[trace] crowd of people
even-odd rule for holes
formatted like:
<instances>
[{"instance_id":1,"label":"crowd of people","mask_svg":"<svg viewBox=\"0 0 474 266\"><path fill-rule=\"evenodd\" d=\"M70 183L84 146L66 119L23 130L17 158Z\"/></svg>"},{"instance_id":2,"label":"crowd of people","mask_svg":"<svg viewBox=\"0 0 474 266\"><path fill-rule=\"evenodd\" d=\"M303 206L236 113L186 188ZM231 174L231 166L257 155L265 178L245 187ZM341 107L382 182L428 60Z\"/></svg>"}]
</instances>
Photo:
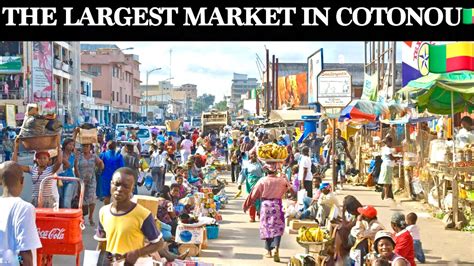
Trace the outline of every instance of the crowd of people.
<instances>
[{"instance_id":1,"label":"crowd of people","mask_svg":"<svg viewBox=\"0 0 474 266\"><path fill-rule=\"evenodd\" d=\"M85 184L83 215L88 216L89 226L97 226L96 239L100 242L99 247L106 252L104 260L118 260L123 259L132 264L141 256L154 253L169 260L186 257L187 253L178 254L175 239L178 222L188 219L193 210L193 197L188 196L201 188L204 177L203 168L209 158L223 157L230 166L232 182L237 183L240 191L244 185L248 196L243 208L249 212L250 222L260 221L260 238L265 241L267 256L279 261L279 248L285 225L285 216L282 199L287 198L301 201L301 208L295 211L295 217L314 219L324 226L329 220L340 223L335 229L334 255L331 259L337 261L353 262L374 251L377 255L377 265L385 265L384 260L391 261L393 265L415 265L414 258L424 261L415 214L395 214L392 220L393 233L388 233L378 221L376 209L369 205L363 206L352 196L346 197L341 207L335 195L335 185L323 181L325 172L333 160L337 168L338 184L342 190L347 172L346 162L354 166L354 156L351 145L342 137L341 130L337 129L334 147L328 130L323 138L312 133L299 139L296 134L283 130L273 134L261 127L225 127L222 131L212 130L205 133L196 129L181 135L167 135L161 131L152 131L151 138L144 143L150 146L149 159L141 156L143 148L132 130L127 137L120 136L120 140L112 140L99 133L97 143L77 145L76 138L79 129L74 130L73 137L58 141L56 150L37 151L34 156L34 165L18 165L19 139L14 140L12 160L1 164L0 169L5 198L13 198L5 209L9 213L21 221L10 225L26 232L35 232L33 216L20 220L26 215L30 215L38 205L38 195L41 182L47 177L55 174L80 178ZM76 182L50 180L44 185L42 206L50 208L57 207L69 208L77 206L78 196ZM6 232L10 242L8 246L19 253L23 260L29 260L29 252L39 247L36 234L15 236L16 232ZM269 143L286 147L289 155L284 162L266 163L257 157L258 147ZM159 200L158 212L154 214L134 202L133 198L142 184ZM383 164L379 180L381 184L389 183L392 158L390 152L391 140L389 136L385 140L386 148L382 148ZM18 198L23 186L22 172L30 173L33 181L31 205ZM105 206L100 209L98 225L94 220L95 206L98 200L103 201ZM164 184L167 172L172 174L170 185ZM389 195L388 187L384 187L385 195ZM18 209L13 208L11 204L18 204Z\"/></svg>"}]
</instances>

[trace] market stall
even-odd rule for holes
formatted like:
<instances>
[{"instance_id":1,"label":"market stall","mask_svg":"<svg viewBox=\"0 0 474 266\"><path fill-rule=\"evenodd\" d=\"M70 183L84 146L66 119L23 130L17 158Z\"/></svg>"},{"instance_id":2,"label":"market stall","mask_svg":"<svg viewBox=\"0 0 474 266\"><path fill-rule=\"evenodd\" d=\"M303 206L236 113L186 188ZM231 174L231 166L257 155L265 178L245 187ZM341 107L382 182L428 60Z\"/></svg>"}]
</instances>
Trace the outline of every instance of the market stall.
<instances>
[{"instance_id":1,"label":"market stall","mask_svg":"<svg viewBox=\"0 0 474 266\"><path fill-rule=\"evenodd\" d=\"M462 228L465 223L463 211L469 211L472 204L471 192L472 188L471 177L474 173L472 165L472 142L461 143L455 133L453 116L457 113L464 112L472 113L474 109L474 71L460 71L442 74L431 74L425 77L412 81L400 92L414 97L419 112L427 112L434 114L451 116L449 130L453 138L449 139L442 135L436 140L431 141L428 167L429 175L433 179L434 187L430 189L429 202L432 197L431 203L437 202L438 207L442 208L449 214L445 217L452 218L453 223L448 223L448 227ZM425 180L428 173L423 173Z\"/></svg>"}]
</instances>

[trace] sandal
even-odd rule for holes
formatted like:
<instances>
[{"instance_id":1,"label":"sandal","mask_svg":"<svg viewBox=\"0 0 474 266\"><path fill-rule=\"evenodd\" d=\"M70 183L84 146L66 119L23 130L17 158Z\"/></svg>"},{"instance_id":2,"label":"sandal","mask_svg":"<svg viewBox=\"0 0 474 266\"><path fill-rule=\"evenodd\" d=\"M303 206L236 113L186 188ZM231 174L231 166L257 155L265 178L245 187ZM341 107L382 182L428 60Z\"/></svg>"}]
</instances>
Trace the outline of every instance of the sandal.
<instances>
[{"instance_id":1,"label":"sandal","mask_svg":"<svg viewBox=\"0 0 474 266\"><path fill-rule=\"evenodd\" d=\"M274 256L270 253L266 253L264 256L266 257L264 258L271 258Z\"/></svg>"},{"instance_id":2,"label":"sandal","mask_svg":"<svg viewBox=\"0 0 474 266\"><path fill-rule=\"evenodd\" d=\"M280 262L279 252L275 252L274 256L273 257L274 262Z\"/></svg>"},{"instance_id":3,"label":"sandal","mask_svg":"<svg viewBox=\"0 0 474 266\"><path fill-rule=\"evenodd\" d=\"M93 227L97 224L95 224L94 221L90 220L89 222L90 226L94 226Z\"/></svg>"}]
</instances>

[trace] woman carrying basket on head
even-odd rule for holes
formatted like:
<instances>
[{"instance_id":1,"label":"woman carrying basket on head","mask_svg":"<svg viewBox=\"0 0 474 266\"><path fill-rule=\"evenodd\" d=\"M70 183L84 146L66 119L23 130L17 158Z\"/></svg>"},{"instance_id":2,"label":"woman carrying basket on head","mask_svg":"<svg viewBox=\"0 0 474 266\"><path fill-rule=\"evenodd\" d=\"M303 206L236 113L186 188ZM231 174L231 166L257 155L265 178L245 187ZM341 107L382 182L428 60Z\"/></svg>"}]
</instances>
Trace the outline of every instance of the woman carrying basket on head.
<instances>
[{"instance_id":1,"label":"woman carrying basket on head","mask_svg":"<svg viewBox=\"0 0 474 266\"><path fill-rule=\"evenodd\" d=\"M261 200L260 213L260 238L265 241L265 247L267 251L266 257L270 258L273 257L275 262L280 262L279 249L281 238L284 232L285 224L284 213L282 209L282 198L288 191L292 191L291 185L288 181L288 179L278 174L279 164L277 163L268 163L263 166L263 169L267 175L259 180L255 185L244 204L243 208L245 213L259 198ZM272 255L272 250L275 249L275 253Z\"/></svg>"}]
</instances>

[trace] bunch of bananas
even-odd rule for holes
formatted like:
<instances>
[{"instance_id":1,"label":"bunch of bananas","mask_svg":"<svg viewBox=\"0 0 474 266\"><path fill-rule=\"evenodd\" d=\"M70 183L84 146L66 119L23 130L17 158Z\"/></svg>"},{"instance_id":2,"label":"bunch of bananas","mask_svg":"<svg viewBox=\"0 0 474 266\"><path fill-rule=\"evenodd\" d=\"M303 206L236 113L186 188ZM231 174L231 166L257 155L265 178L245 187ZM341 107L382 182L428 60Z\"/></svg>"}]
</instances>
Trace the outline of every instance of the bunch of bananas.
<instances>
[{"instance_id":1,"label":"bunch of bananas","mask_svg":"<svg viewBox=\"0 0 474 266\"><path fill-rule=\"evenodd\" d=\"M315 227L309 228L301 227L298 231L298 235L299 241L306 242L321 242L325 239L328 239L329 237L328 233L323 229L319 227Z\"/></svg>"},{"instance_id":2,"label":"bunch of bananas","mask_svg":"<svg viewBox=\"0 0 474 266\"><path fill-rule=\"evenodd\" d=\"M283 160L287 158L288 156L288 152L286 148L273 143L269 143L261 146L258 148L257 153L258 157L262 159L276 159Z\"/></svg>"}]
</instances>

